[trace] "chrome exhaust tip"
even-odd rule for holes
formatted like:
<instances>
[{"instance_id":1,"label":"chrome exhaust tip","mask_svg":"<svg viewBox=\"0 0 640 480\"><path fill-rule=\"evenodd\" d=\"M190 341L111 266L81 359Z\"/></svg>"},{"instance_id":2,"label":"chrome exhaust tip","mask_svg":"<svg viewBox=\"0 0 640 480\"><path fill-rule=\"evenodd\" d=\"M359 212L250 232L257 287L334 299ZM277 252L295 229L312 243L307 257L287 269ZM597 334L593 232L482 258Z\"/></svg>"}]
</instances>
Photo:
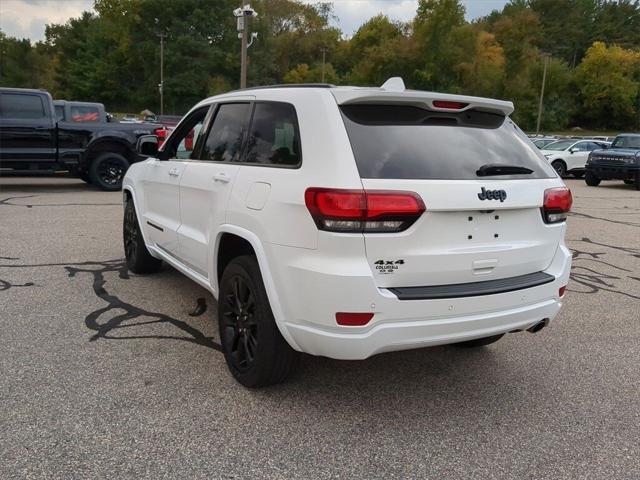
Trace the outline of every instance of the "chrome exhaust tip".
<instances>
[{"instance_id":1,"label":"chrome exhaust tip","mask_svg":"<svg viewBox=\"0 0 640 480\"><path fill-rule=\"evenodd\" d=\"M526 330L531 333L536 333L540 331L547 326L549 322L549 318L546 318L538 322Z\"/></svg>"}]
</instances>

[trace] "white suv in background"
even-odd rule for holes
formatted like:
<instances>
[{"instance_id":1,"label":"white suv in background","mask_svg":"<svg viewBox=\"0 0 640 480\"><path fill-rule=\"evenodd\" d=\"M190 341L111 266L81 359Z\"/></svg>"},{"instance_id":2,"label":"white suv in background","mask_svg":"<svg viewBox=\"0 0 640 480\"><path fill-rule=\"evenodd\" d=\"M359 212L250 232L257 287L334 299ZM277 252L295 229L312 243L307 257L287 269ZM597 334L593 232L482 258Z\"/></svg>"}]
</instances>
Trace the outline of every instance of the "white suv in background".
<instances>
[{"instance_id":1,"label":"white suv in background","mask_svg":"<svg viewBox=\"0 0 640 480\"><path fill-rule=\"evenodd\" d=\"M589 155L592 151L604 149L609 147L611 143L599 140L592 140L562 139L546 145L541 149L542 154L546 157L548 162L553 166L559 176L563 177L567 174L571 174L577 178L581 178L585 173L586 165Z\"/></svg>"},{"instance_id":2,"label":"white suv in background","mask_svg":"<svg viewBox=\"0 0 640 480\"><path fill-rule=\"evenodd\" d=\"M464 346L480 346L494 342L508 332L538 331L558 314L569 277L571 255L564 243L565 219L572 201L570 192L525 134L508 118L514 106L507 101L406 90L400 79L392 79L380 88L335 87L328 85L293 85L242 90L209 98L196 105L182 120L158 153L154 136L141 139L138 149L151 157L130 167L124 180L124 242L128 267L135 273L154 272L163 260L210 291L217 300L221 344L231 373L244 386L257 387L282 381L294 367L299 351L339 359L363 359L382 352L454 343Z\"/></svg>"}]
</instances>

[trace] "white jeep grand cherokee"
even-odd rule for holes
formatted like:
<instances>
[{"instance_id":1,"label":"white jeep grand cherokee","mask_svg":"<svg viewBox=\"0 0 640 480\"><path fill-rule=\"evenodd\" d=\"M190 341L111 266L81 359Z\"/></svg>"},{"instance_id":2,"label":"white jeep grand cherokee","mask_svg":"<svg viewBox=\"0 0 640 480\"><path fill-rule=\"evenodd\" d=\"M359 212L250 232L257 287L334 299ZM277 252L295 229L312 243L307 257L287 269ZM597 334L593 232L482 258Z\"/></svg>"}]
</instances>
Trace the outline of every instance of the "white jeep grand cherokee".
<instances>
[{"instance_id":1,"label":"white jeep grand cherokee","mask_svg":"<svg viewBox=\"0 0 640 480\"><path fill-rule=\"evenodd\" d=\"M130 167L124 180L124 242L128 267L135 273L154 272L163 260L210 291L218 301L218 319L222 348L231 373L243 386L254 387L280 382L292 371L300 352L340 359L362 359L383 352L454 343L467 347L493 343L509 331L538 331L558 314L569 277L571 255L564 243L565 220L572 201L570 192L536 148L508 117L514 106L507 101L406 90L400 79L392 79L380 88L335 87L328 85L292 85L242 90L209 98L196 105L183 119L158 152L155 137L142 138L138 149L151 157Z\"/></svg>"}]
</instances>

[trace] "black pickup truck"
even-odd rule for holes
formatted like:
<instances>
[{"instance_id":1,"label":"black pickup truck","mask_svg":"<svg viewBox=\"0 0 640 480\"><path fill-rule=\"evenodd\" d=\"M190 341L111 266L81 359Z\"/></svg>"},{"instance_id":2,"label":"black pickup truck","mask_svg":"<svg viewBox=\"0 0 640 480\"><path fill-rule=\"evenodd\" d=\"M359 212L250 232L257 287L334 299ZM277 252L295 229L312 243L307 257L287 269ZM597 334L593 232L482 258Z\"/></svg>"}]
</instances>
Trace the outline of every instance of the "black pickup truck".
<instances>
[{"instance_id":1,"label":"black pickup truck","mask_svg":"<svg viewBox=\"0 0 640 480\"><path fill-rule=\"evenodd\" d=\"M105 190L119 190L125 173L131 163L144 159L136 153L136 144L139 136L153 134L160 125L147 123L131 124L94 120L92 115L76 118L58 118L54 106L51 95L47 91L10 88L0 88L0 174L52 173L65 170Z\"/></svg>"},{"instance_id":2,"label":"black pickup truck","mask_svg":"<svg viewBox=\"0 0 640 480\"><path fill-rule=\"evenodd\" d=\"M585 168L585 181L588 186L598 186L602 180L619 179L630 185L634 185L636 190L640 190L640 134L621 134L616 137L609 148L602 150L596 150L590 153Z\"/></svg>"}]
</instances>

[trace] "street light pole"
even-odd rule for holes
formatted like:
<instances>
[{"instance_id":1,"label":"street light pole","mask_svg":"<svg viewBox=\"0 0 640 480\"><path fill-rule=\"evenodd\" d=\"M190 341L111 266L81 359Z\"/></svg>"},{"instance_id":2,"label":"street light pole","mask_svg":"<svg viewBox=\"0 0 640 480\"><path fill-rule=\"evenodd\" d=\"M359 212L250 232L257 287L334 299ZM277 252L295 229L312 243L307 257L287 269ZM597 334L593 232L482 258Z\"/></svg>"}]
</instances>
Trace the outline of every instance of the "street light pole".
<instances>
[{"instance_id":1,"label":"street light pole","mask_svg":"<svg viewBox=\"0 0 640 480\"><path fill-rule=\"evenodd\" d=\"M547 68L549 59L549 55L545 54L544 57L544 63L542 83L541 87L541 91L539 101L537 122L536 131L536 135L539 135L542 114L544 93L546 80Z\"/></svg>"},{"instance_id":2,"label":"street light pole","mask_svg":"<svg viewBox=\"0 0 640 480\"><path fill-rule=\"evenodd\" d=\"M241 73L240 88L242 89L246 88L247 80L247 54L248 32L247 17L242 17L243 23L244 23L242 32L241 45Z\"/></svg>"},{"instance_id":3,"label":"street light pole","mask_svg":"<svg viewBox=\"0 0 640 480\"><path fill-rule=\"evenodd\" d=\"M241 40L241 61L240 84L241 89L246 88L247 84L247 51L249 46L248 39L249 18L253 17L257 17L257 13L251 8L249 4L242 6L243 1L241 0L239 8L235 9L233 13L237 20L237 26L238 36ZM256 33L252 37L252 42L257 35Z\"/></svg>"},{"instance_id":4,"label":"street light pole","mask_svg":"<svg viewBox=\"0 0 640 480\"><path fill-rule=\"evenodd\" d=\"M322 60L322 83L325 83L325 72L326 54L327 50L326 48L322 48L322 55L323 53Z\"/></svg>"},{"instance_id":5,"label":"street light pole","mask_svg":"<svg viewBox=\"0 0 640 480\"><path fill-rule=\"evenodd\" d=\"M160 84L158 85L159 89L160 97L160 115L163 116L164 100L164 38L168 35L162 33L157 35L160 37Z\"/></svg>"}]
</instances>

